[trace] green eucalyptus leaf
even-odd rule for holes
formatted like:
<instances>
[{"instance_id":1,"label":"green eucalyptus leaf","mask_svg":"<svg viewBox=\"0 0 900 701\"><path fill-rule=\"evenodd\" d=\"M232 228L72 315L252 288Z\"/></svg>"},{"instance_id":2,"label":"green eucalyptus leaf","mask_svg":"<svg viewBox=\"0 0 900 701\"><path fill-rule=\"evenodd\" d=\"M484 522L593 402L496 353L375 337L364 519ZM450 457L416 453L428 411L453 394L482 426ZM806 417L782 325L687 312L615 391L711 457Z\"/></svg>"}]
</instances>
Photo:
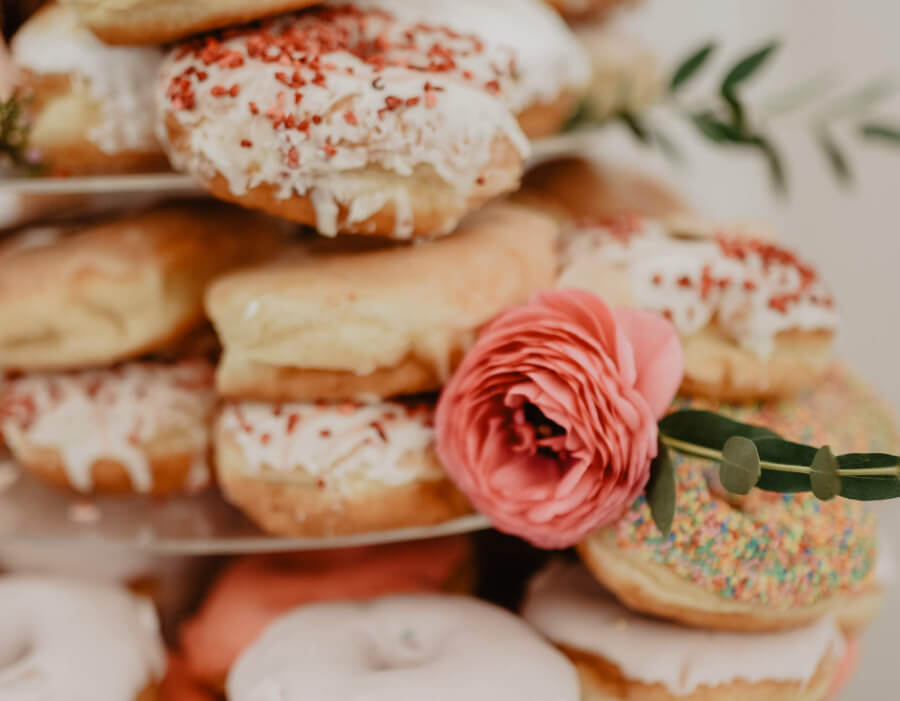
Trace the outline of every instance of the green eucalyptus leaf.
<instances>
[{"instance_id":1,"label":"green eucalyptus leaf","mask_svg":"<svg viewBox=\"0 0 900 701\"><path fill-rule=\"evenodd\" d=\"M761 475L760 459L756 445L751 439L743 436L732 436L723 445L720 475L721 484L731 493L743 495L748 494L758 481Z\"/></svg>"},{"instance_id":2,"label":"green eucalyptus leaf","mask_svg":"<svg viewBox=\"0 0 900 701\"><path fill-rule=\"evenodd\" d=\"M778 438L762 438L755 441L761 461L789 465L809 466L815 457L816 449L812 447ZM763 467L761 477L757 486L763 490L785 493L807 492L811 490L810 478L808 474L778 471Z\"/></svg>"},{"instance_id":3,"label":"green eucalyptus leaf","mask_svg":"<svg viewBox=\"0 0 900 701\"><path fill-rule=\"evenodd\" d=\"M752 440L767 438L780 438L777 433L763 427L741 423L714 412L692 409L683 409L670 414L663 418L659 424L660 431L666 436L675 440L716 451L721 451L727 440L733 436L743 436Z\"/></svg>"},{"instance_id":4,"label":"green eucalyptus leaf","mask_svg":"<svg viewBox=\"0 0 900 701\"><path fill-rule=\"evenodd\" d=\"M758 149L766 161L768 166L773 186L777 193L781 194L785 194L787 190L787 180L786 171L782 159L778 150L772 142L766 137L762 135L755 135L747 141L748 144Z\"/></svg>"},{"instance_id":5,"label":"green eucalyptus leaf","mask_svg":"<svg viewBox=\"0 0 900 701\"><path fill-rule=\"evenodd\" d=\"M728 71L721 84L720 93L724 95L729 93L733 94L739 84L743 83L761 68L778 48L780 43L773 41L741 59Z\"/></svg>"},{"instance_id":6,"label":"green eucalyptus leaf","mask_svg":"<svg viewBox=\"0 0 900 701\"><path fill-rule=\"evenodd\" d=\"M714 143L722 144L727 143L736 144L745 143L746 137L732 124L722 120L712 113L707 111L691 114L691 119L701 134Z\"/></svg>"},{"instance_id":7,"label":"green eucalyptus leaf","mask_svg":"<svg viewBox=\"0 0 900 701\"><path fill-rule=\"evenodd\" d=\"M852 175L847 158L831 134L825 129L821 129L817 135L817 141L825 156L832 170L839 181L846 184L852 180Z\"/></svg>"},{"instance_id":8,"label":"green eucalyptus leaf","mask_svg":"<svg viewBox=\"0 0 900 701\"><path fill-rule=\"evenodd\" d=\"M839 118L862 113L871 108L897 92L898 82L896 75L888 75L874 78L848 94L842 95L829 102L818 114L818 120L830 121Z\"/></svg>"},{"instance_id":9,"label":"green eucalyptus leaf","mask_svg":"<svg viewBox=\"0 0 900 701\"><path fill-rule=\"evenodd\" d=\"M654 522L664 537L668 536L671 531L676 507L676 495L675 468L666 446L660 441L658 445L658 452L650 467L650 477L645 490L647 500Z\"/></svg>"},{"instance_id":10,"label":"green eucalyptus leaf","mask_svg":"<svg viewBox=\"0 0 900 701\"><path fill-rule=\"evenodd\" d=\"M590 100L584 98L576 106L561 129L565 132L571 132L588 125L599 123L592 111Z\"/></svg>"},{"instance_id":11,"label":"green eucalyptus leaf","mask_svg":"<svg viewBox=\"0 0 900 701\"><path fill-rule=\"evenodd\" d=\"M709 42L697 50L685 59L676 69L672 76L669 86L669 91L673 93L677 91L693 77L705 63L715 50L716 46L716 42Z\"/></svg>"},{"instance_id":12,"label":"green eucalyptus leaf","mask_svg":"<svg viewBox=\"0 0 900 701\"><path fill-rule=\"evenodd\" d=\"M643 144L649 144L651 140L650 132L640 117L632 113L622 111L616 115L619 121L623 123L635 137L639 141Z\"/></svg>"},{"instance_id":13,"label":"green eucalyptus leaf","mask_svg":"<svg viewBox=\"0 0 900 701\"><path fill-rule=\"evenodd\" d=\"M893 144L900 145L900 126L877 123L866 123L860 127L863 136L869 139L889 142Z\"/></svg>"},{"instance_id":14,"label":"green eucalyptus leaf","mask_svg":"<svg viewBox=\"0 0 900 701\"><path fill-rule=\"evenodd\" d=\"M838 472L839 466L837 460L828 446L824 446L818 450L811 464L810 484L813 492L818 499L825 501L832 499L841 492L841 478Z\"/></svg>"},{"instance_id":15,"label":"green eucalyptus leaf","mask_svg":"<svg viewBox=\"0 0 900 701\"><path fill-rule=\"evenodd\" d=\"M848 454L842 455L837 458L841 470L852 470L874 468L893 468L897 471L895 476L853 476L843 475L841 479L841 497L864 501L880 500L900 497L900 457L888 454L874 453L868 454Z\"/></svg>"}]
</instances>

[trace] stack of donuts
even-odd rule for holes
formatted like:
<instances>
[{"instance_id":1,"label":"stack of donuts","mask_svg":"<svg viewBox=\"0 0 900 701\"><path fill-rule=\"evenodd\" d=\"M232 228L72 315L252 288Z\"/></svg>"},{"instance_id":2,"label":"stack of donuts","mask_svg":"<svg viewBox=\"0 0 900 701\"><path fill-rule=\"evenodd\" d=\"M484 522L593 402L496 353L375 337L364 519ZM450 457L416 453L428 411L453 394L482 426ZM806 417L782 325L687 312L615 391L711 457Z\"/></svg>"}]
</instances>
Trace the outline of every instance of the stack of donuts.
<instances>
[{"instance_id":1,"label":"stack of donuts","mask_svg":"<svg viewBox=\"0 0 900 701\"><path fill-rule=\"evenodd\" d=\"M20 229L0 236L0 446L30 478L89 503L92 497L189 500L200 492L219 494L268 537L273 553L194 561L0 543L0 700L32 701L400 701L514 698L518 701L707 701L829 698L851 671L860 633L878 612L891 570L872 515L854 501L758 491L729 495L710 465L689 457L675 460L677 503L671 535L661 536L642 495L614 523L589 534L574 549L549 555L494 534L281 553L286 538L321 539L435 526L472 514L475 503L439 448L439 395L493 320L542 291L584 290L613 305L647 313L679 337L686 367L675 407L709 409L841 451L896 452L900 435L889 408L831 357L838 317L830 290L812 264L753 228L706 222L673 191L635 172L579 158L555 158L529 170L532 141L557 134L585 102L596 115L641 108L659 89L653 62L609 32L618 2L607 0L72 0L45 5L20 28L10 45L38 159L52 175L114 175L170 168L191 175L205 198L149 198L142 206ZM534 406L508 406L524 448L538 455L566 431ZM527 490L538 520L553 520L553 498L509 473L490 476L498 495ZM487 460L489 450L472 438L465 449ZM848 402L858 409L859 422L841 420Z\"/></svg>"}]
</instances>

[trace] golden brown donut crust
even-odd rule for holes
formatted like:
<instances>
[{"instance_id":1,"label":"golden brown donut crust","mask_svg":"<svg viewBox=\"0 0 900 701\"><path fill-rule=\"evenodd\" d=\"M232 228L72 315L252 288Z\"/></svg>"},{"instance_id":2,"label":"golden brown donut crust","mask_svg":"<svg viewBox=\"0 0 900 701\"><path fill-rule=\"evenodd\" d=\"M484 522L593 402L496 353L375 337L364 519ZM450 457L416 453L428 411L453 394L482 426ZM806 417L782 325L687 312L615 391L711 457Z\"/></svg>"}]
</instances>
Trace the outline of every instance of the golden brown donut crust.
<instances>
[{"instance_id":1,"label":"golden brown donut crust","mask_svg":"<svg viewBox=\"0 0 900 701\"><path fill-rule=\"evenodd\" d=\"M798 701L821 701L833 680L838 660L830 652L819 664L813 676L808 682L771 680L753 683L740 679L716 686L701 686L688 695L675 695L661 683L649 684L628 679L616 665L601 657L563 645L556 645L575 665L582 686L582 701Z\"/></svg>"},{"instance_id":2,"label":"golden brown donut crust","mask_svg":"<svg viewBox=\"0 0 900 701\"><path fill-rule=\"evenodd\" d=\"M410 176L401 176L373 165L343 173L342 177L364 186L373 193L401 188L408 190L413 209L413 226L411 234L395 238L427 237L450 232L463 216L502 194L517 189L522 168L522 156L508 136L498 136L493 140L490 159L478 176L469 197L460 201L453 186L442 179L431 165L418 165ZM201 184L216 198L253 209L258 209L282 218L313 227L317 222L312 192L280 199L277 187L267 184L256 185L243 195L234 195L224 175L217 172L208 178L197 176ZM380 236L393 239L398 213L392 201L364 220L349 220L349 209L341 203L337 217L337 228L342 233ZM175 153L189 154L189 134L169 112L164 119L167 147ZM535 114L535 120L548 118Z\"/></svg>"},{"instance_id":3,"label":"golden brown donut crust","mask_svg":"<svg viewBox=\"0 0 900 701\"><path fill-rule=\"evenodd\" d=\"M241 24L260 18L306 7L315 4L316 0L254 0L250 2L234 0L69 0L91 31L106 43L116 45L157 44L171 41L209 30Z\"/></svg>"},{"instance_id":4,"label":"golden brown donut crust","mask_svg":"<svg viewBox=\"0 0 900 701\"><path fill-rule=\"evenodd\" d=\"M300 473L285 475L267 470L257 475L248 473L244 456L238 444L227 432L218 427L215 440L217 478L225 498L241 510L264 531L273 535L300 537L326 537L438 524L471 513L471 506L448 478L423 479L396 486L373 483L355 487L352 493L342 493L335 488L319 486L314 478ZM418 463L431 469L439 465L432 449L421 454L405 456L411 464Z\"/></svg>"}]
</instances>

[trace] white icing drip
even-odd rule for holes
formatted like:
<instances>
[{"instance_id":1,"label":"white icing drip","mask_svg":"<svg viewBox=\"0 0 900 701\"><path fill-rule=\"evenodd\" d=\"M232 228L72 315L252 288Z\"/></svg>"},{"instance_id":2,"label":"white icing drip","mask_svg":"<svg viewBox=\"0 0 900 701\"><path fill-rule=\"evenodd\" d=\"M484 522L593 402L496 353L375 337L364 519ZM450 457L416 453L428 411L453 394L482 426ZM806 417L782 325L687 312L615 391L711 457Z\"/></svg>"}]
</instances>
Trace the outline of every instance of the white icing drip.
<instances>
[{"instance_id":1,"label":"white icing drip","mask_svg":"<svg viewBox=\"0 0 900 701\"><path fill-rule=\"evenodd\" d=\"M165 669L165 657L152 604L117 588L87 584L73 580L16 576L0 577L0 698L7 701L121 701L134 698L152 682L161 678Z\"/></svg>"},{"instance_id":2,"label":"white icing drip","mask_svg":"<svg viewBox=\"0 0 900 701\"><path fill-rule=\"evenodd\" d=\"M403 465L402 458L409 454L423 453L431 448L434 440L431 408L424 406L413 408L398 403L384 402L366 405L353 403L334 404L292 403L279 405L245 402L226 406L220 414L221 427L237 440L249 468L256 474L265 467L283 473L301 469L307 474L339 489L345 487L349 481L361 479L389 485L399 485L422 479L432 479L442 476L438 470L423 469L420 462Z\"/></svg>"},{"instance_id":3,"label":"white icing drip","mask_svg":"<svg viewBox=\"0 0 900 701\"><path fill-rule=\"evenodd\" d=\"M193 454L197 464L204 463L209 441L208 422L216 400L212 384L212 369L207 363L198 361L173 365L131 363L112 370L93 370L63 374L26 376L9 382L4 394L5 415L0 422L0 430L14 454L25 454L29 445L58 451L70 482L77 489L88 492L92 487L92 469L95 462L104 458L120 462L127 470L136 491L147 492L154 486L146 449L149 443L176 431L180 437L178 450Z\"/></svg>"},{"instance_id":4,"label":"white icing drip","mask_svg":"<svg viewBox=\"0 0 900 701\"><path fill-rule=\"evenodd\" d=\"M517 701L578 701L578 680L571 664L516 617L499 608L472 598L445 596L421 595L389 597L368 602L315 604L303 606L275 621L239 658L228 676L227 690L230 701L299 701L303 699L330 699L345 701L472 701L513 699Z\"/></svg>"},{"instance_id":5,"label":"white icing drip","mask_svg":"<svg viewBox=\"0 0 900 701\"><path fill-rule=\"evenodd\" d=\"M376 186L359 176L360 170L373 165L403 177L413 177L417 166L431 165L440 178L455 188L459 202L464 202L474 190L484 167L490 162L492 141L507 136L524 157L529 145L501 96L491 94L484 86L493 80L505 86L511 54L502 50L474 52L472 37L450 38L439 30L431 33L418 31L418 49L396 51L412 64L429 64L428 47L438 44L459 50L455 72L422 71L393 66L380 69L344 50L319 54L321 72L309 66L307 53L293 48L291 56L304 59L303 63L268 62L247 56L254 36L241 35L222 42L225 58L208 63L194 51L175 48L163 63L158 86L158 109L174 118L189 135L185 154L169 151L174 167L209 178L220 172L235 196L261 185L274 186L280 199L309 194L315 205L319 233L336 234L339 206L347 208L350 222L362 221L391 201L398 211L394 235L407 236L412 231L412 210L407 187ZM405 42L409 26L374 14L367 19L365 36L385 34L395 43ZM322 24L316 12L276 19L270 30L273 34ZM353 18L329 20L329 29L341 20L355 32L358 26ZM461 71L472 71L471 83L461 77ZM395 109L386 109L386 99L397 100ZM315 83L317 72L325 86Z\"/></svg>"},{"instance_id":6,"label":"white icing drip","mask_svg":"<svg viewBox=\"0 0 900 701\"><path fill-rule=\"evenodd\" d=\"M581 565L556 562L538 574L530 584L522 612L525 619L551 641L599 656L616 665L628 679L648 684L662 684L674 695L689 695L702 686L717 686L741 680L754 684L769 681L809 681L829 652L838 660L843 653L843 639L833 619L827 618L807 627L776 633L737 633L701 630L640 616L616 602Z\"/></svg>"},{"instance_id":7,"label":"white icing drip","mask_svg":"<svg viewBox=\"0 0 900 701\"><path fill-rule=\"evenodd\" d=\"M514 80L504 84L504 93L513 111L519 113L536 104L554 102L564 90L581 91L589 82L591 75L590 61L567 25L555 12L539 0L404 0L356 0L355 4L362 7L373 7L385 9L399 17L415 22L440 23L458 31L476 34L489 46L511 50L515 57L517 71ZM341 4L343 0L329 0L334 5Z\"/></svg>"},{"instance_id":8,"label":"white icing drip","mask_svg":"<svg viewBox=\"0 0 900 701\"><path fill-rule=\"evenodd\" d=\"M101 121L87 133L87 137L102 151L111 154L126 150L156 149L154 110L153 82L163 54L159 49L111 47L104 44L79 22L75 10L67 6L55 6L41 12L15 35L11 44L12 55L17 64L39 74L71 75L76 85L83 84L100 107Z\"/></svg>"},{"instance_id":9,"label":"white icing drip","mask_svg":"<svg viewBox=\"0 0 900 701\"><path fill-rule=\"evenodd\" d=\"M672 237L661 223L643 219L634 231L623 233L602 226L573 233L558 286L584 286L584 276L596 265L597 284L602 288L603 267L623 271L629 280L631 297L638 307L667 315L682 335L691 335L713 322L739 345L766 359L773 352L777 334L791 330L836 330L838 319L828 289L818 277L811 281L796 298L780 309L772 305L772 300L801 291L802 273L797 265L776 260L767 260L751 246L743 246L743 258L727 254L719 241ZM704 277L716 281L704 290Z\"/></svg>"}]
</instances>

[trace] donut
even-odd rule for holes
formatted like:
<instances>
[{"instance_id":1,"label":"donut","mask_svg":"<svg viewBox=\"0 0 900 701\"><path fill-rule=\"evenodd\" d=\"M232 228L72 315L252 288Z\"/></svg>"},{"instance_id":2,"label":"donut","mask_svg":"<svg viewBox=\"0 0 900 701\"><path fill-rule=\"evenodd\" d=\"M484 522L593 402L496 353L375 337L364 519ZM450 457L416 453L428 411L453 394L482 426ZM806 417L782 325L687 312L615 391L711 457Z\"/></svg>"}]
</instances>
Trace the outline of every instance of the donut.
<instances>
[{"instance_id":1,"label":"donut","mask_svg":"<svg viewBox=\"0 0 900 701\"><path fill-rule=\"evenodd\" d=\"M209 483L208 454L210 443L209 427L216 401L211 364L198 360L169 364L131 362L114 368L25 376L9 381L0 400L0 431L17 462L47 483L82 492L163 494L200 489Z\"/></svg>"},{"instance_id":2,"label":"donut","mask_svg":"<svg viewBox=\"0 0 900 701\"><path fill-rule=\"evenodd\" d=\"M161 2L157 0L66 0L78 12L83 23L98 37L108 44L117 45L129 45L158 44L177 40L197 33L244 23L263 17L298 9L314 4L315 0L181 0L177 2Z\"/></svg>"},{"instance_id":3,"label":"donut","mask_svg":"<svg viewBox=\"0 0 900 701\"><path fill-rule=\"evenodd\" d=\"M165 654L159 634L156 616L150 603L116 587L91 584L63 578L44 578L21 576L2 576L0 580L0 650L4 652L0 684L0 698L13 700L62 699L69 701L153 701L165 669Z\"/></svg>"},{"instance_id":4,"label":"donut","mask_svg":"<svg viewBox=\"0 0 900 701\"><path fill-rule=\"evenodd\" d=\"M207 284L217 275L261 259L275 250L278 242L277 226L264 217L225 205L198 202L164 205L119 217L64 226L26 230L21 236L0 240L0 370L39 371L105 366L166 347L204 321L203 296Z\"/></svg>"},{"instance_id":5,"label":"donut","mask_svg":"<svg viewBox=\"0 0 900 701\"><path fill-rule=\"evenodd\" d=\"M312 244L298 244L274 262L220 277L208 290L205 306L225 349L217 374L217 390L226 397L274 402L386 398L438 390L473 341L478 328L508 306L522 302L535 290L553 285L557 226L546 216L507 204L493 204L467 218L453 236L423 245L389 247L367 240L342 237L335 241L314 237Z\"/></svg>"},{"instance_id":6,"label":"donut","mask_svg":"<svg viewBox=\"0 0 900 701\"><path fill-rule=\"evenodd\" d=\"M469 513L472 509L444 472L434 450L433 405L426 403L297 403L277 404L242 402L225 405L219 415L214 434L216 473L223 495L268 533L285 536L331 536L435 524Z\"/></svg>"},{"instance_id":7,"label":"donut","mask_svg":"<svg viewBox=\"0 0 900 701\"><path fill-rule=\"evenodd\" d=\"M522 189L514 198L543 209L565 224L567 230L591 225L621 216L639 214L647 217L668 219L677 215L687 215L692 209L677 192L639 171L576 156L568 156L547 161L530 170L524 178Z\"/></svg>"},{"instance_id":8,"label":"donut","mask_svg":"<svg viewBox=\"0 0 900 701\"><path fill-rule=\"evenodd\" d=\"M754 490L744 498L726 494L717 482L715 464L671 453L677 467L677 504L671 535L663 539L653 522L645 498L639 498L615 527L595 532L579 545L580 554L594 576L631 609L695 626L736 631L766 631L801 626L833 613L845 631L856 631L876 615L883 598L883 585L876 574L877 540L874 516L859 502L840 499L822 502L809 493L783 494ZM701 400L683 401L678 406L714 410L746 423L766 426L788 438L818 445L830 444L836 453L894 451L899 441L893 413L866 386L836 366L827 373L815 391L790 401L733 406ZM855 421L844 421L847 406L854 407Z\"/></svg>"},{"instance_id":9,"label":"donut","mask_svg":"<svg viewBox=\"0 0 900 701\"><path fill-rule=\"evenodd\" d=\"M499 608L472 598L423 594L391 597L356 603L322 603L303 606L277 620L242 654L229 674L227 688L229 701L249 701L269 697L281 701L366 699L370 701L489 699L504 697L525 701L578 701L577 675L570 663L515 616Z\"/></svg>"},{"instance_id":10,"label":"donut","mask_svg":"<svg viewBox=\"0 0 900 701\"><path fill-rule=\"evenodd\" d=\"M838 319L833 297L814 267L783 247L761 239L725 234L709 239L704 234L694 237L681 229L675 237L664 222L631 215L597 223L572 234L557 285L589 290L613 304L633 306L662 314L672 321L681 335L686 363L682 393L735 401L784 397L815 386L831 362L833 341Z\"/></svg>"},{"instance_id":11,"label":"donut","mask_svg":"<svg viewBox=\"0 0 900 701\"><path fill-rule=\"evenodd\" d=\"M178 639L189 675L213 690L223 690L228 671L241 652L255 640L272 620L300 605L321 601L366 599L391 594L426 592L466 593L472 586L472 546L465 536L338 550L309 551L285 554L244 556L229 563L216 580L197 613L182 625Z\"/></svg>"},{"instance_id":12,"label":"donut","mask_svg":"<svg viewBox=\"0 0 900 701\"><path fill-rule=\"evenodd\" d=\"M52 171L73 174L125 173L168 169L167 159L155 137L153 83L164 53L156 48L115 48L106 46L81 25L75 11L68 6L51 3L32 16L19 30L10 42L13 59L22 70L21 83L32 118L28 144L39 152L41 163Z\"/></svg>"},{"instance_id":13,"label":"donut","mask_svg":"<svg viewBox=\"0 0 900 701\"><path fill-rule=\"evenodd\" d=\"M153 601L165 631L194 604L199 582L202 578L206 562L201 558L154 555L133 550L118 550L113 553L104 548L79 547L74 549L69 543L64 545L24 542L7 542L0 545L0 571L12 574L62 577L100 584L125 586L132 592Z\"/></svg>"},{"instance_id":14,"label":"donut","mask_svg":"<svg viewBox=\"0 0 900 701\"><path fill-rule=\"evenodd\" d=\"M807 626L784 632L739 633L688 628L666 621L644 617L623 607L578 564L555 562L531 580L521 612L526 621L567 655L578 671L583 699L646 701L820 701L835 678L846 645L833 618L826 617Z\"/></svg>"},{"instance_id":15,"label":"donut","mask_svg":"<svg viewBox=\"0 0 900 701\"><path fill-rule=\"evenodd\" d=\"M477 37L437 26L404 20L380 9L339 5L281 17L265 24L192 41L173 48L164 61L157 84L159 136L175 168L190 173L215 196L317 228L321 234L354 233L400 238L449 233L463 215L491 198L517 188L529 146L501 94L502 86L512 81L513 53L486 45Z\"/></svg>"}]
</instances>

